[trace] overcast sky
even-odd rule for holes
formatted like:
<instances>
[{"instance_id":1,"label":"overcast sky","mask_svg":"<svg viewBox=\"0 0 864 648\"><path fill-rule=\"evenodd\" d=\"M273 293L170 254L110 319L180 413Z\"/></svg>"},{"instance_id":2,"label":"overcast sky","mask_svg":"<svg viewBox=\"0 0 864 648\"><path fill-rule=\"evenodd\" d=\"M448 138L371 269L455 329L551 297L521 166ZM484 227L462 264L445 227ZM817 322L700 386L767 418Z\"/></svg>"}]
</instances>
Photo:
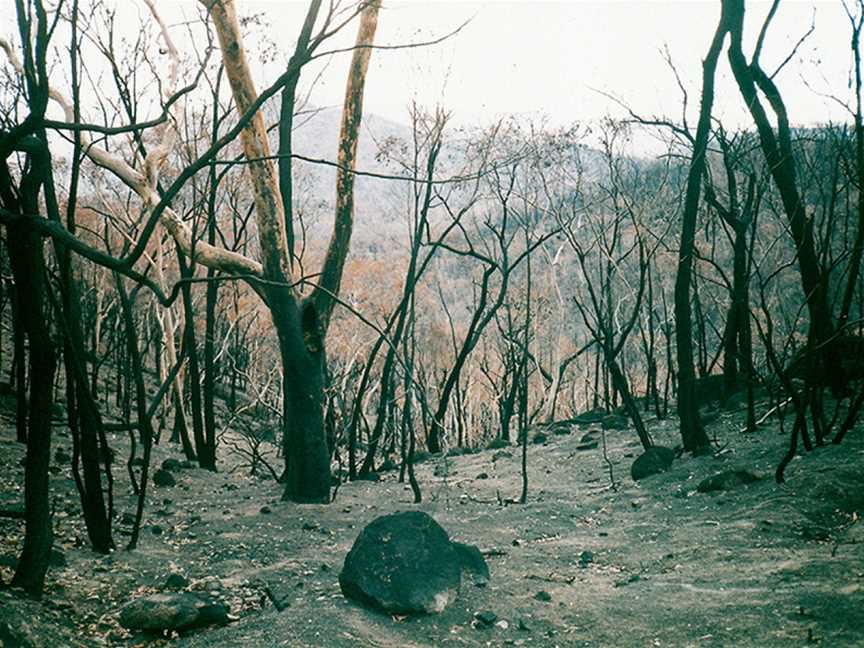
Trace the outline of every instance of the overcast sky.
<instances>
[{"instance_id":1,"label":"overcast sky","mask_svg":"<svg viewBox=\"0 0 864 648\"><path fill-rule=\"evenodd\" d=\"M693 110L698 110L701 66L719 17L720 1L649 1L475 2L414 0L406 2L386 2L379 21L378 42L392 44L443 35L470 18L471 22L458 34L444 43L424 49L374 52L366 97L367 109L393 119L404 120L406 106L413 97L425 104L443 103L459 122L485 123L508 113L539 113L558 124L595 119L618 109L602 92L617 95L639 112L679 115L681 94L661 52L666 46L690 93ZM784 1L773 23L763 56L764 68L771 70L788 55L813 22L816 28L778 79L795 123L812 123L845 117L835 102L819 95L827 93L847 98L850 65L849 23L840 1L802 2ZM723 55L716 108L729 121L744 124L746 117ZM318 104L339 104L345 76L342 66L333 64L311 97ZM279 2L250 2L239 5L271 14L276 27L295 21ZM771 3L748 0L746 24L751 44Z\"/></svg>"},{"instance_id":2,"label":"overcast sky","mask_svg":"<svg viewBox=\"0 0 864 648\"><path fill-rule=\"evenodd\" d=\"M471 2L455 0L386 0L379 20L378 43L404 44L442 36L470 19L462 31L443 43L426 48L374 52L365 98L366 110L405 123L407 106L413 99L430 107L438 103L450 110L456 123L485 124L510 113L544 115L555 125L596 119L606 114L620 114L620 108L600 92L615 94L640 113L679 116L681 95L661 52L666 46L690 93L693 115L698 108L701 66L719 15L720 0L664 2L650 0ZM808 124L846 118L837 103L820 95L831 94L849 100L850 28L841 0L814 2L784 0L774 21L763 55L763 66L769 70L787 56L813 21L815 30L777 79L795 123ZM308 3L279 0L237 0L240 13L261 13L272 37L284 52L290 52ZM348 55L342 54L326 67L311 92L311 100L318 105L341 105ZM717 113L730 125L750 124L723 56L717 95ZM156 3L171 25L197 13L198 3L193 0L162 0ZM751 44L770 3L748 0L746 24ZM129 30L137 30L139 17L147 15L143 3L136 0L121 1ZM271 82L284 66L284 55L273 64L256 69L259 85ZM13 2L0 2L0 27L7 35L12 28ZM352 25L328 47L346 46L354 41L355 29ZM308 87L317 70L306 71L303 82ZM182 31L176 30L179 47L184 47Z\"/></svg>"}]
</instances>

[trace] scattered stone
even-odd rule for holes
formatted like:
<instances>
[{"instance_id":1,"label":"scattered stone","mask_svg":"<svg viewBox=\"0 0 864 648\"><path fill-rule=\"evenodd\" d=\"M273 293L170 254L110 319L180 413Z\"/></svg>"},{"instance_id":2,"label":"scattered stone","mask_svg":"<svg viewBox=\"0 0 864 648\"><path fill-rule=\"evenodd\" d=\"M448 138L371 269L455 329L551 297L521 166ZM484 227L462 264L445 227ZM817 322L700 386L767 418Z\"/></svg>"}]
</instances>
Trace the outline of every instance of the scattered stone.
<instances>
[{"instance_id":1,"label":"scattered stone","mask_svg":"<svg viewBox=\"0 0 864 648\"><path fill-rule=\"evenodd\" d=\"M579 564L578 562L580 568L586 568L590 564L594 562L594 553L588 550L580 552L579 559Z\"/></svg>"},{"instance_id":2,"label":"scattered stone","mask_svg":"<svg viewBox=\"0 0 864 648\"><path fill-rule=\"evenodd\" d=\"M543 602L551 602L552 598L551 594L544 590L539 590L541 591L536 592L533 598L536 600Z\"/></svg>"},{"instance_id":3,"label":"scattered stone","mask_svg":"<svg viewBox=\"0 0 864 648\"><path fill-rule=\"evenodd\" d=\"M363 529L346 557L339 579L341 590L346 597L392 614L439 613L456 598L461 582L461 565L460 556L444 529L427 514L419 511L406 511L379 517Z\"/></svg>"},{"instance_id":4,"label":"scattered stone","mask_svg":"<svg viewBox=\"0 0 864 648\"><path fill-rule=\"evenodd\" d=\"M570 421L562 421L554 423L549 426L550 431L555 435L562 436L571 434L573 429L573 423Z\"/></svg>"},{"instance_id":5,"label":"scattered stone","mask_svg":"<svg viewBox=\"0 0 864 648\"><path fill-rule=\"evenodd\" d=\"M489 478L489 477L488 473L484 472L480 472L475 478L477 480L485 480Z\"/></svg>"},{"instance_id":6,"label":"scattered stone","mask_svg":"<svg viewBox=\"0 0 864 648\"><path fill-rule=\"evenodd\" d=\"M504 450L499 450L492 455L492 462L496 462L502 459L511 458L514 456L511 452Z\"/></svg>"},{"instance_id":7,"label":"scattered stone","mask_svg":"<svg viewBox=\"0 0 864 648\"><path fill-rule=\"evenodd\" d=\"M264 505L260 509L260 513L265 515L273 513L269 506Z\"/></svg>"},{"instance_id":8,"label":"scattered stone","mask_svg":"<svg viewBox=\"0 0 864 648\"><path fill-rule=\"evenodd\" d=\"M627 416L615 414L610 414L602 418L601 423L604 430L621 430L629 428L629 420Z\"/></svg>"},{"instance_id":9,"label":"scattered stone","mask_svg":"<svg viewBox=\"0 0 864 648\"><path fill-rule=\"evenodd\" d=\"M623 587L633 583L637 582L641 579L640 575L636 574L631 574L628 578L619 580L614 583L614 587Z\"/></svg>"},{"instance_id":10,"label":"scattered stone","mask_svg":"<svg viewBox=\"0 0 864 648\"><path fill-rule=\"evenodd\" d=\"M475 613L474 617L477 622L478 627L489 627L493 625L498 619L497 615L493 611L484 611Z\"/></svg>"},{"instance_id":11,"label":"scattered stone","mask_svg":"<svg viewBox=\"0 0 864 648\"><path fill-rule=\"evenodd\" d=\"M532 439L532 442L537 445L546 443L548 439L547 435L541 432L537 432Z\"/></svg>"},{"instance_id":12,"label":"scattered stone","mask_svg":"<svg viewBox=\"0 0 864 648\"><path fill-rule=\"evenodd\" d=\"M652 475L667 471L671 466L675 456L674 450L661 446L653 446L636 458L631 467L631 476L635 482Z\"/></svg>"},{"instance_id":13,"label":"scattered stone","mask_svg":"<svg viewBox=\"0 0 864 648\"><path fill-rule=\"evenodd\" d=\"M437 464L434 469L433 474L437 477L445 477L459 473L454 469L452 464L448 459Z\"/></svg>"},{"instance_id":14,"label":"scattered stone","mask_svg":"<svg viewBox=\"0 0 864 648\"><path fill-rule=\"evenodd\" d=\"M172 487L176 485L176 481L172 473L163 469L158 469L153 476L153 482L156 486L163 487Z\"/></svg>"},{"instance_id":15,"label":"scattered stone","mask_svg":"<svg viewBox=\"0 0 864 648\"><path fill-rule=\"evenodd\" d=\"M173 590L181 590L186 588L189 583L188 579L180 573L174 572L167 577L162 589Z\"/></svg>"},{"instance_id":16,"label":"scattered stone","mask_svg":"<svg viewBox=\"0 0 864 648\"><path fill-rule=\"evenodd\" d=\"M174 472L179 472L183 467L181 461L175 458L166 458L161 464L161 470L165 471Z\"/></svg>"},{"instance_id":17,"label":"scattered stone","mask_svg":"<svg viewBox=\"0 0 864 648\"><path fill-rule=\"evenodd\" d=\"M802 538L809 541L824 542L831 539L831 535L829 531L823 527L807 525L802 527L800 531Z\"/></svg>"},{"instance_id":18,"label":"scattered stone","mask_svg":"<svg viewBox=\"0 0 864 648\"><path fill-rule=\"evenodd\" d=\"M190 593L174 593L170 594L155 594L138 598L127 605L120 611L119 624L129 630L138 630L154 632L187 630L191 628L225 624L228 620L228 609L226 605L203 595Z\"/></svg>"},{"instance_id":19,"label":"scattered stone","mask_svg":"<svg viewBox=\"0 0 864 648\"><path fill-rule=\"evenodd\" d=\"M604 408L596 408L578 415L572 420L578 424L592 424L601 422L608 413Z\"/></svg>"},{"instance_id":20,"label":"scattered stone","mask_svg":"<svg viewBox=\"0 0 864 648\"><path fill-rule=\"evenodd\" d=\"M729 470L711 476L701 481L697 487L698 492L705 493L730 490L742 485L749 484L760 480L760 477L746 470Z\"/></svg>"}]
</instances>

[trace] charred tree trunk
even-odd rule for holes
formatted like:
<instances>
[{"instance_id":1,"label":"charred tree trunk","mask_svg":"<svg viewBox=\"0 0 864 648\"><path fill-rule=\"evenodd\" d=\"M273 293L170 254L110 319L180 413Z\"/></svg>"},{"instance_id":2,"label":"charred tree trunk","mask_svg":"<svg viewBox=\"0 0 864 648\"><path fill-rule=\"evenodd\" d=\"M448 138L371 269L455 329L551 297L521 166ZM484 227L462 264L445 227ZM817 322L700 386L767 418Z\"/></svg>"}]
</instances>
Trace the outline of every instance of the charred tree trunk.
<instances>
[{"instance_id":1,"label":"charred tree trunk","mask_svg":"<svg viewBox=\"0 0 864 648\"><path fill-rule=\"evenodd\" d=\"M728 29L728 20L724 4L724 10L721 16L708 53L703 63L702 93L699 119L693 146L693 156L689 167L682 222L681 238L674 294L675 335L678 370L678 410L683 447L686 451L697 453L706 452L710 442L700 419L695 389L695 374L690 300L695 232L700 199L701 181L704 171L711 121L716 66Z\"/></svg>"},{"instance_id":2,"label":"charred tree trunk","mask_svg":"<svg viewBox=\"0 0 864 648\"><path fill-rule=\"evenodd\" d=\"M49 502L49 472L54 378L56 369L56 354L50 330L51 317L46 306L45 264L41 237L24 223L7 224L7 239L16 297L20 329L29 343L29 371L30 379L24 490L25 508L25 533L22 551L12 582L12 587L21 587L30 595L38 597L42 595L53 539L53 533ZM38 152L29 162L16 192L6 160L0 161L0 201L6 210L21 216L38 214L39 194L45 174L51 171ZM34 144L39 151L44 150L45 143L37 140ZM19 398L24 396L25 384L18 384ZM23 355L18 362L24 363Z\"/></svg>"}]
</instances>

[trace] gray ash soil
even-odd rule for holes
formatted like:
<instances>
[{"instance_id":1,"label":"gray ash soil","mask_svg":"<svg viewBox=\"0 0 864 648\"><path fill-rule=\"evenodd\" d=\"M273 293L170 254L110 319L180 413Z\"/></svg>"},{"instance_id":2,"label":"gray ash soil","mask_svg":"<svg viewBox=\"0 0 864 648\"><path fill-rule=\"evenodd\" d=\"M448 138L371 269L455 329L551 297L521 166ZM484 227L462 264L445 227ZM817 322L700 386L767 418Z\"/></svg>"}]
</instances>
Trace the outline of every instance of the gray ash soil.
<instances>
[{"instance_id":1,"label":"gray ash soil","mask_svg":"<svg viewBox=\"0 0 864 648\"><path fill-rule=\"evenodd\" d=\"M751 436L739 434L740 414L724 414L708 429L726 449L717 456L678 458L670 471L634 484L628 466L641 450L632 430L606 433L615 488L601 448L576 450L589 426L575 427L569 435L548 434L547 444L529 446L529 503L515 504L521 485L519 448L493 461L497 451L433 458L416 467L425 502L414 506L410 489L397 481L398 472L384 473L382 481L345 483L331 506L281 503L278 483L249 475L223 447L221 473L183 469L174 488L151 488L139 550L125 552L126 528L118 522L115 535L120 549L108 557L89 552L68 467L58 468L52 480L57 541L68 565L51 569L43 602L24 601L0 590L0 618L24 619L39 646L123 645L356 647L497 646L864 646L864 430L860 424L841 446L828 445L791 462L784 485L775 484L772 473L787 444L774 420ZM341 597L337 578L345 555L362 527L378 515L416 507L431 514L456 539L478 545L486 554L493 579L482 589L466 578L457 602L441 615L399 619L363 609ZM116 625L118 609L136 595L158 591L173 570L186 575L191 589L209 592L231 605L233 623L174 638L131 636ZM0 439L2 506L20 500L23 471L17 464L24 450L12 441L15 431L7 424ZM740 467L764 476L760 481L718 494L698 494L696 484L716 472ZM11 561L20 549L21 521L4 519L0 521L0 576L8 583ZM115 490L118 515L134 509L126 474L117 466ZM676 421L651 421L650 430L657 443L676 445ZM497 614L498 626L475 628L474 614L485 610ZM180 450L162 444L154 451L154 465ZM271 602L270 595L286 606L280 613ZM69 446L69 437L57 436L56 444Z\"/></svg>"}]
</instances>

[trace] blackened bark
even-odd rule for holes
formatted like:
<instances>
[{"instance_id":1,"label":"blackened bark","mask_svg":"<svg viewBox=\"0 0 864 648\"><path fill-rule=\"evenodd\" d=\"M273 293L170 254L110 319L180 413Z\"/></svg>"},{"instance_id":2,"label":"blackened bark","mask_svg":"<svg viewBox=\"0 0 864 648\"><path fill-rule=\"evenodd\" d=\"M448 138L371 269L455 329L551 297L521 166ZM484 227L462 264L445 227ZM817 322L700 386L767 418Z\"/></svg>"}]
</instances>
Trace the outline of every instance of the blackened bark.
<instances>
[{"instance_id":1,"label":"blackened bark","mask_svg":"<svg viewBox=\"0 0 864 648\"><path fill-rule=\"evenodd\" d=\"M202 414L201 374L199 366L199 356L195 332L194 311L192 300L190 283L184 283L181 288L181 292L184 311L184 323L183 344L189 364L189 386L193 433L196 455L201 468L214 470L215 466L208 463L210 454L206 448L204 425ZM190 279L195 275L182 254L178 252L181 276Z\"/></svg>"},{"instance_id":2,"label":"blackened bark","mask_svg":"<svg viewBox=\"0 0 864 648\"><path fill-rule=\"evenodd\" d=\"M322 334L315 306L311 301L304 302L299 309L296 301L287 299L277 304L273 293L280 289L271 289L268 294L274 321L276 325L284 368L283 385L284 411L284 451L286 459L286 481L282 499L298 502L313 502L328 503L330 496L330 465L324 432L323 410L325 353Z\"/></svg>"},{"instance_id":3,"label":"blackened bark","mask_svg":"<svg viewBox=\"0 0 864 648\"><path fill-rule=\"evenodd\" d=\"M678 411L684 450L695 453L705 452L710 442L700 419L695 389L695 378L690 301L695 233L703 174L710 130L716 66L729 27L725 4L708 53L703 63L702 93L699 119L693 146L693 156L689 167L682 222L682 228L674 295L675 334L678 370Z\"/></svg>"},{"instance_id":4,"label":"blackened bark","mask_svg":"<svg viewBox=\"0 0 864 648\"><path fill-rule=\"evenodd\" d=\"M49 504L49 475L53 386L56 367L56 354L50 330L50 316L46 306L45 269L42 240L34 231L21 224L9 224L7 228L7 238L21 329L29 343L29 368L30 380L25 467L25 533L22 551L12 582L12 587L20 587L33 596L40 597L43 591L53 539L53 532ZM0 164L0 200L5 208L15 213L29 215L38 213L42 169L30 169L23 175L17 197L7 164L4 159ZM24 384L18 384L19 398L24 394Z\"/></svg>"},{"instance_id":5,"label":"blackened bark","mask_svg":"<svg viewBox=\"0 0 864 648\"><path fill-rule=\"evenodd\" d=\"M757 59L748 64L742 51L744 11L744 0L723 0L723 14L728 14L731 43L728 56L737 85L756 125L761 147L782 201L796 249L801 279L810 318L810 337L815 350L832 336L834 330L827 292L827 275L821 271L816 251L811 220L807 218L804 203L798 191L787 111L779 91L772 81L760 68ZM758 94L757 87L764 94L777 118L777 131L776 136ZM842 372L837 372L836 381L843 382Z\"/></svg>"}]
</instances>

